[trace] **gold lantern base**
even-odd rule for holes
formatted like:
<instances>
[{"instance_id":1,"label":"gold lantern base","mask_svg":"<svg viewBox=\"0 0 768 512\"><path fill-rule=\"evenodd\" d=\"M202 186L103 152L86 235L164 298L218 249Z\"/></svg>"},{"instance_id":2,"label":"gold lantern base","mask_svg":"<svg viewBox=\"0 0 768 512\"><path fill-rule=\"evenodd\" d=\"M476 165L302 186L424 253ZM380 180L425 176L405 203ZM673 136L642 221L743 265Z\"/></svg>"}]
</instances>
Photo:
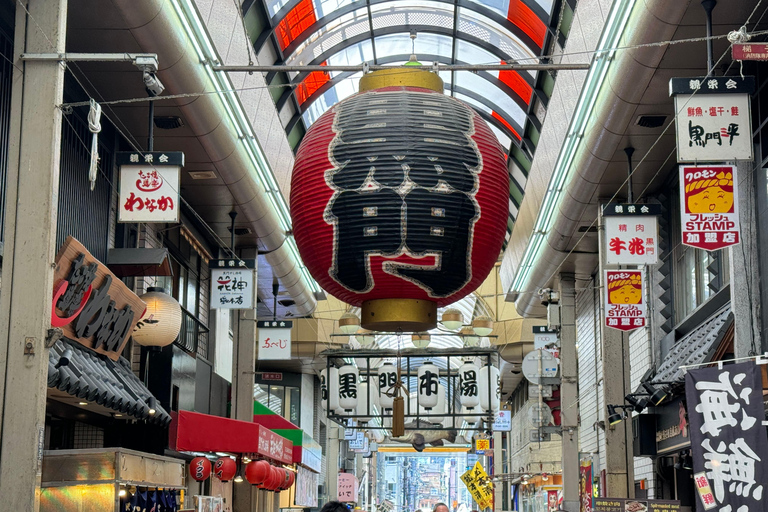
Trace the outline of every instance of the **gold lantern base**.
<instances>
[{"instance_id":1,"label":"gold lantern base","mask_svg":"<svg viewBox=\"0 0 768 512\"><path fill-rule=\"evenodd\" d=\"M394 67L391 69L385 69L372 72L366 74L360 79L359 86L359 92L364 92L385 87L399 86L414 87L429 89L441 93L444 91L444 84L442 79L437 74L430 71L415 69L409 69L406 67Z\"/></svg>"},{"instance_id":2,"label":"gold lantern base","mask_svg":"<svg viewBox=\"0 0 768 512\"><path fill-rule=\"evenodd\" d=\"M369 330L377 331L394 332L399 330L403 332L416 332L425 331L435 328L437 324L437 304L431 301L419 299L377 299L363 302L362 306L361 323L362 327Z\"/></svg>"}]
</instances>

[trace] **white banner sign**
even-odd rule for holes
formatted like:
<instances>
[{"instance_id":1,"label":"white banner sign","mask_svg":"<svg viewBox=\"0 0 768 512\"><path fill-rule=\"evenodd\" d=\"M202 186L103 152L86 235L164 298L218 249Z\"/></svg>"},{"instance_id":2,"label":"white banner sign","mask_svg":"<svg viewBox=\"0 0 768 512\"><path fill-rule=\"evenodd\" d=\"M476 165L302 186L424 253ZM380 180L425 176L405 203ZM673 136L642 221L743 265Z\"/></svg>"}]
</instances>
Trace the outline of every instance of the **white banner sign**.
<instances>
[{"instance_id":1,"label":"white banner sign","mask_svg":"<svg viewBox=\"0 0 768 512\"><path fill-rule=\"evenodd\" d=\"M259 328L258 330L258 337L259 341L258 350L258 360L287 360L291 359L291 327L279 328Z\"/></svg>"},{"instance_id":2,"label":"white banner sign","mask_svg":"<svg viewBox=\"0 0 768 512\"><path fill-rule=\"evenodd\" d=\"M604 216L603 221L605 230L606 256L606 263L620 265L637 265L656 264L658 260L658 232L656 216L638 215L634 216Z\"/></svg>"},{"instance_id":3,"label":"white banner sign","mask_svg":"<svg viewBox=\"0 0 768 512\"><path fill-rule=\"evenodd\" d=\"M216 309L251 309L255 307L253 298L255 294L255 281L254 270L244 267L235 267L231 268L215 268L211 269L211 293L210 300L211 308Z\"/></svg>"},{"instance_id":4,"label":"white banner sign","mask_svg":"<svg viewBox=\"0 0 768 512\"><path fill-rule=\"evenodd\" d=\"M143 222L154 223L179 222L179 210L180 169L183 164L183 153L173 152L168 154L162 153L117 153L117 161L120 166L120 180L118 222Z\"/></svg>"},{"instance_id":5,"label":"white banner sign","mask_svg":"<svg viewBox=\"0 0 768 512\"><path fill-rule=\"evenodd\" d=\"M749 94L695 94L693 95L675 95L675 101L678 162L720 162L738 160L752 160L752 137ZM699 87L707 87L706 82Z\"/></svg>"}]
</instances>

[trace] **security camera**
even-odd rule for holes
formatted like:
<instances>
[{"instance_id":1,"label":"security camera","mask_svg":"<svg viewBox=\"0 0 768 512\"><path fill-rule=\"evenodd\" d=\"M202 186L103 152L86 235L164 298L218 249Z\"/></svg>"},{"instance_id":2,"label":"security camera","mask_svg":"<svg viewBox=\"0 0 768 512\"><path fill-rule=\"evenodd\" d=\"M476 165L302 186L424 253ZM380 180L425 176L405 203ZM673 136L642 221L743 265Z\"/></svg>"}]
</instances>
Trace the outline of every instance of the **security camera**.
<instances>
[{"instance_id":1,"label":"security camera","mask_svg":"<svg viewBox=\"0 0 768 512\"><path fill-rule=\"evenodd\" d=\"M143 76L143 80L148 94L153 97L158 96L164 91L164 86L161 82L153 72L144 71Z\"/></svg>"},{"instance_id":2,"label":"security camera","mask_svg":"<svg viewBox=\"0 0 768 512\"><path fill-rule=\"evenodd\" d=\"M557 291L550 288L544 288L538 290L538 294L541 300L542 305L546 306L552 303L557 303L559 300L559 294Z\"/></svg>"}]
</instances>

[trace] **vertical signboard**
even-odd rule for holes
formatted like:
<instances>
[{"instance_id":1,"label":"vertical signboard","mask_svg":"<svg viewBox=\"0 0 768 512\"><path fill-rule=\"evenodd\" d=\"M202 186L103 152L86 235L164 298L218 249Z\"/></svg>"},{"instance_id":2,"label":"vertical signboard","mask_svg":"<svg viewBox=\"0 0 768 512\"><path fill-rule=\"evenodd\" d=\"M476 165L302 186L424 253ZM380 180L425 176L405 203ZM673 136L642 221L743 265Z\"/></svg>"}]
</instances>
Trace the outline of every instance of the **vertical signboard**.
<instances>
[{"instance_id":1,"label":"vertical signboard","mask_svg":"<svg viewBox=\"0 0 768 512\"><path fill-rule=\"evenodd\" d=\"M211 286L210 303L212 309L250 309L255 308L256 282L255 275L256 259L217 259L210 261L209 266L211 270Z\"/></svg>"},{"instance_id":2,"label":"vertical signboard","mask_svg":"<svg viewBox=\"0 0 768 512\"><path fill-rule=\"evenodd\" d=\"M287 360L291 359L291 332L293 325L293 321L280 320L275 321L257 321L258 337L258 360Z\"/></svg>"},{"instance_id":3,"label":"vertical signboard","mask_svg":"<svg viewBox=\"0 0 768 512\"><path fill-rule=\"evenodd\" d=\"M643 265L656 264L658 260L658 228L657 217L661 212L661 206L657 204L608 204L603 207L603 226L605 230L605 246L606 263L610 265Z\"/></svg>"},{"instance_id":4,"label":"vertical signboard","mask_svg":"<svg viewBox=\"0 0 768 512\"><path fill-rule=\"evenodd\" d=\"M751 362L725 366L721 368L702 368L688 371L685 379L695 483L704 509L716 507L721 510L764 512L768 509L764 498L768 495L768 449L766 428L763 424L765 417L760 367Z\"/></svg>"},{"instance_id":5,"label":"vertical signboard","mask_svg":"<svg viewBox=\"0 0 768 512\"><path fill-rule=\"evenodd\" d=\"M644 272L640 270L605 270L605 322L606 326L624 331L628 331L644 327L647 319L644 284Z\"/></svg>"},{"instance_id":6,"label":"vertical signboard","mask_svg":"<svg viewBox=\"0 0 768 512\"><path fill-rule=\"evenodd\" d=\"M592 493L592 460L581 460L580 465L580 479L579 483L580 503L579 512L593 512Z\"/></svg>"},{"instance_id":7,"label":"vertical signboard","mask_svg":"<svg viewBox=\"0 0 768 512\"><path fill-rule=\"evenodd\" d=\"M137 152L117 152L115 161L119 166L120 180L118 222L179 222L179 211L180 169L184 164L184 154L180 152L150 152L141 154Z\"/></svg>"},{"instance_id":8,"label":"vertical signboard","mask_svg":"<svg viewBox=\"0 0 768 512\"><path fill-rule=\"evenodd\" d=\"M740 231L738 209L738 183L736 179L736 166L720 165L700 166L682 165L679 170L682 240L683 244L709 251L720 249L740 243Z\"/></svg>"},{"instance_id":9,"label":"vertical signboard","mask_svg":"<svg viewBox=\"0 0 768 512\"><path fill-rule=\"evenodd\" d=\"M354 474L348 473L338 473L337 480L337 489L338 501L343 502L356 502L358 493L358 481Z\"/></svg>"}]
</instances>

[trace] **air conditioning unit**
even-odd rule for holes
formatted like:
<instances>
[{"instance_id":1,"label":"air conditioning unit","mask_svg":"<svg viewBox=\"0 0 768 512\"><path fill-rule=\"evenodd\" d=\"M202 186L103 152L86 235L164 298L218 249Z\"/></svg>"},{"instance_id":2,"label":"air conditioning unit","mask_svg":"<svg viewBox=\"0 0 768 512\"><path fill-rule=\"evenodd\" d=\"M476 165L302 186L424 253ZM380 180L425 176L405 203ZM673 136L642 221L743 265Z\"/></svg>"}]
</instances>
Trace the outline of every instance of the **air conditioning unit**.
<instances>
[{"instance_id":1,"label":"air conditioning unit","mask_svg":"<svg viewBox=\"0 0 768 512\"><path fill-rule=\"evenodd\" d=\"M560 327L561 323L560 310L559 304L555 303L549 303L547 306L547 329L554 330Z\"/></svg>"}]
</instances>

